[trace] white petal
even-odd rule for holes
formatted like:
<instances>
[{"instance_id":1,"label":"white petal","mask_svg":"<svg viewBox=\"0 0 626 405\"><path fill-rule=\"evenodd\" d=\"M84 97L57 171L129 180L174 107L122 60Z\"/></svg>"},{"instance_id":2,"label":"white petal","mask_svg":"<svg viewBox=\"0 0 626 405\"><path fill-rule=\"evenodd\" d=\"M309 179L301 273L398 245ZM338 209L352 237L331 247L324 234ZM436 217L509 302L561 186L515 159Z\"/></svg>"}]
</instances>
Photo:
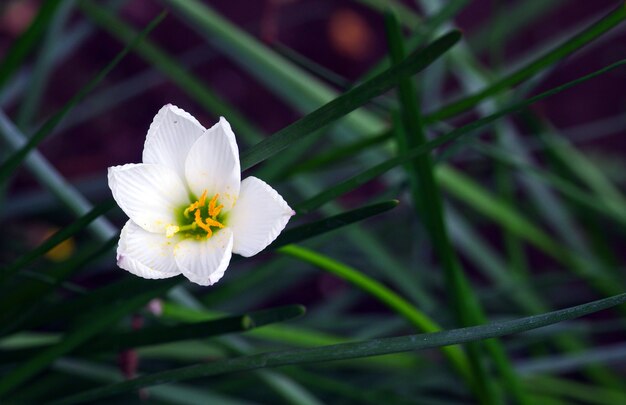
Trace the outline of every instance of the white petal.
<instances>
[{"instance_id":1,"label":"white petal","mask_svg":"<svg viewBox=\"0 0 626 405\"><path fill-rule=\"evenodd\" d=\"M229 214L227 226L231 228L234 236L233 252L248 257L257 254L273 242L284 228L289 220L295 213L275 190L261 180L255 177L247 177L241 184L240 194L234 207Z\"/></svg>"},{"instance_id":2,"label":"white petal","mask_svg":"<svg viewBox=\"0 0 626 405\"><path fill-rule=\"evenodd\" d=\"M164 233L167 226L175 222L175 209L190 202L188 193L182 181L173 170L163 166L151 164L127 164L122 166L117 166L108 168L108 182L114 198L123 211L138 225L147 231Z\"/></svg>"},{"instance_id":3,"label":"white petal","mask_svg":"<svg viewBox=\"0 0 626 405\"><path fill-rule=\"evenodd\" d=\"M122 230L117 251L117 262L119 267L141 277L151 279L158 279L172 277L180 274L174 258L174 247L179 240L176 238L167 238L161 234L148 232L134 223L132 220L128 220Z\"/></svg>"},{"instance_id":4,"label":"white petal","mask_svg":"<svg viewBox=\"0 0 626 405\"><path fill-rule=\"evenodd\" d=\"M220 280L229 264L231 258L233 241L231 229L225 228L216 232L209 238L203 237L199 240L192 238L182 240L175 248L174 255L177 265L183 274L191 281L204 286L211 285Z\"/></svg>"},{"instance_id":5,"label":"white petal","mask_svg":"<svg viewBox=\"0 0 626 405\"><path fill-rule=\"evenodd\" d=\"M181 179L184 179L184 168L187 155L192 145L206 130L193 116L181 109L168 103L158 111L150 127L145 141L143 153L143 163L151 163L163 165L175 170Z\"/></svg>"},{"instance_id":6,"label":"white petal","mask_svg":"<svg viewBox=\"0 0 626 405\"><path fill-rule=\"evenodd\" d=\"M222 117L219 122L205 132L193 145L187 157L185 168L186 179L190 189L198 198L206 189L209 197L219 193L219 203L224 205L226 211L232 207L239 193L241 178L239 156L235 136L226 120Z\"/></svg>"}]
</instances>

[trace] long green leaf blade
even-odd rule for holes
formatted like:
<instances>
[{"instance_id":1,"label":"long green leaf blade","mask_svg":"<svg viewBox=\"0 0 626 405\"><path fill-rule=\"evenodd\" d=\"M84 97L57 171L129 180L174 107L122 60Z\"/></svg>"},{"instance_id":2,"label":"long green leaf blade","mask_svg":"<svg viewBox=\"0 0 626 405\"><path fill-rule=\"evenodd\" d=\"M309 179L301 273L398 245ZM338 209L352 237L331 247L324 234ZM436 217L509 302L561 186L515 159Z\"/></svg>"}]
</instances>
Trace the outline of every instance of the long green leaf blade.
<instances>
[{"instance_id":1,"label":"long green leaf blade","mask_svg":"<svg viewBox=\"0 0 626 405\"><path fill-rule=\"evenodd\" d=\"M93 208L90 212L78 219L68 226L60 230L34 249L20 257L7 267L0 270L0 286L10 277L14 275L21 269L27 266L53 248L69 238L75 235L82 230L89 224L114 207L115 205L114 201L110 199Z\"/></svg>"},{"instance_id":2,"label":"long green leaf blade","mask_svg":"<svg viewBox=\"0 0 626 405\"><path fill-rule=\"evenodd\" d=\"M6 182L12 172L38 144L46 138L69 112L109 74L137 44L141 42L165 17L167 13L163 12L149 23L139 35L120 52L116 56L112 61L84 86L54 115L37 131L32 135L27 143L19 150L10 156L0 167L0 184Z\"/></svg>"},{"instance_id":3,"label":"long green leaf blade","mask_svg":"<svg viewBox=\"0 0 626 405\"><path fill-rule=\"evenodd\" d=\"M481 128L507 115L520 110L538 101L569 89L575 86L620 67L626 64L626 60L622 60L582 77L512 105L480 119L438 137L409 151L403 156L392 158L330 188L299 205L301 212L309 212L334 199L370 181L395 167L422 155L430 152L436 148L464 136L468 135Z\"/></svg>"},{"instance_id":4,"label":"long green leaf blade","mask_svg":"<svg viewBox=\"0 0 626 405\"><path fill-rule=\"evenodd\" d=\"M232 333L239 333L272 324L295 319L306 313L304 307L299 305L292 305L282 307L267 309L236 316L224 317L212 320L184 325L162 325L149 327L133 331L105 334L72 352L78 355L90 355L94 353L113 352L129 349L193 339L203 339L208 337ZM3 361L23 361L35 355L40 351L49 348L44 346L32 349L8 351L2 354Z\"/></svg>"},{"instance_id":5,"label":"long green leaf blade","mask_svg":"<svg viewBox=\"0 0 626 405\"><path fill-rule=\"evenodd\" d=\"M414 52L402 62L343 94L292 124L284 128L263 141L242 153L241 158L241 165L243 170L250 168L282 150L303 137L331 123L357 108L396 85L401 78L412 75L424 69L437 59L461 39L461 34L456 30L441 37L425 48Z\"/></svg>"},{"instance_id":6,"label":"long green leaf blade","mask_svg":"<svg viewBox=\"0 0 626 405\"><path fill-rule=\"evenodd\" d=\"M3 57L2 63L0 65L0 89L4 86L11 76L19 67L28 54L37 44L56 12L56 9L61 5L62 1L48 1L43 3L37 15L34 20L27 29L15 42Z\"/></svg>"},{"instance_id":7,"label":"long green leaf blade","mask_svg":"<svg viewBox=\"0 0 626 405\"><path fill-rule=\"evenodd\" d=\"M626 293L555 311L508 321L496 322L484 325L419 335L412 335L327 346L310 349L275 352L242 357L170 370L141 377L128 381L92 390L56 401L55 405L64 405L104 398L143 387L197 378L270 367L323 362L373 356L419 350L459 344L520 333L580 317L626 303Z\"/></svg>"},{"instance_id":8,"label":"long green leaf blade","mask_svg":"<svg viewBox=\"0 0 626 405\"><path fill-rule=\"evenodd\" d=\"M288 230L282 233L271 245L272 248L289 244L308 239L313 235L320 235L369 218L392 209L398 206L399 201L395 200L391 200L366 206L329 217L321 220L308 223Z\"/></svg>"},{"instance_id":9,"label":"long green leaf blade","mask_svg":"<svg viewBox=\"0 0 626 405\"><path fill-rule=\"evenodd\" d=\"M617 26L626 18L626 7L622 4L605 17L585 30L527 65L500 79L486 88L476 93L445 106L429 115L426 121L434 122L446 119L454 116L471 108L480 102L527 79L553 65L588 44Z\"/></svg>"}]
</instances>

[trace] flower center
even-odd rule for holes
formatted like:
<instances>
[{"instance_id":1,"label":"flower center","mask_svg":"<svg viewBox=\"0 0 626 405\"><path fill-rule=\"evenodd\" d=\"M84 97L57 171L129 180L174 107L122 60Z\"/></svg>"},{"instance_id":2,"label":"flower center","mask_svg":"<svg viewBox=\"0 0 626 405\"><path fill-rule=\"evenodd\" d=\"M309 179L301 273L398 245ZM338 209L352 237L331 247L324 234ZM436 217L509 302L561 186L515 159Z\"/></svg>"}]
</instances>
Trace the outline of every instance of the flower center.
<instances>
[{"instance_id":1,"label":"flower center","mask_svg":"<svg viewBox=\"0 0 626 405\"><path fill-rule=\"evenodd\" d=\"M205 232L208 239L213 235L214 230L212 228L220 229L224 227L223 221L219 217L224 205L218 203L219 194L215 194L207 203L207 190L205 190L199 199L187 206L181 213L181 226L171 225L166 228L166 235L169 239L179 232L183 232L194 235L199 239L201 234Z\"/></svg>"}]
</instances>

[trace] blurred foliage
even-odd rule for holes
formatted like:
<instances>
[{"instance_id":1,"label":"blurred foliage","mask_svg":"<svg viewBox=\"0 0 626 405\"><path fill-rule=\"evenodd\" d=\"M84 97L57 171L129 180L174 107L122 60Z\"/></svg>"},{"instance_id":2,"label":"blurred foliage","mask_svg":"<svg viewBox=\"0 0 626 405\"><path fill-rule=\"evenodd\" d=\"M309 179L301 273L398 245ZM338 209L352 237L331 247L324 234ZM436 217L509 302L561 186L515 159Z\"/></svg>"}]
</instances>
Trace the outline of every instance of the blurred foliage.
<instances>
[{"instance_id":1,"label":"blurred foliage","mask_svg":"<svg viewBox=\"0 0 626 405\"><path fill-rule=\"evenodd\" d=\"M621 0L587 5L599 15L546 30L573 1L355 0L350 2L269 0L250 7L264 10L254 27L240 26L201 0L63 0L57 1L13 0L0 4L0 52L0 216L4 229L0 243L0 403L107 403L114 401L174 404L324 403L457 404L474 403L625 404L624 247L626 223L624 152L605 139L625 130L623 80L626 49L621 45L626 8ZM283 233L259 258L234 257L223 281L204 289L180 279L144 280L117 269L113 256L123 215L110 198L104 171L122 156L137 156L147 130L155 93L205 117L226 116L238 137L243 167L277 187L298 214ZM67 174L66 158L85 153L79 142L97 137L96 126L130 118L121 111L132 102L139 125L101 140L126 153L115 156L96 150L102 166L93 172ZM311 19L320 19L327 30L327 45L313 33L302 37L347 63L337 72L317 54L303 54L280 35L280 29L306 30ZM602 118L581 123L575 112L566 111L568 126L553 118L551 106L568 96L586 106L607 98ZM241 78L216 84L201 70L222 63L246 80L244 95L259 107L250 109L228 91L242 92ZM460 22L483 10L489 14L467 31ZM264 121L266 97L279 104L273 121ZM584 91L602 80L617 94ZM91 59L87 73L72 67L81 58ZM170 39L190 38L188 47L174 48ZM602 57L585 58L585 53L603 50ZM387 52L376 53L377 37ZM616 99L621 113L611 116ZM242 7L241 1L218 8ZM60 90L58 78L71 84ZM526 40L535 31L541 40Z\"/></svg>"}]
</instances>

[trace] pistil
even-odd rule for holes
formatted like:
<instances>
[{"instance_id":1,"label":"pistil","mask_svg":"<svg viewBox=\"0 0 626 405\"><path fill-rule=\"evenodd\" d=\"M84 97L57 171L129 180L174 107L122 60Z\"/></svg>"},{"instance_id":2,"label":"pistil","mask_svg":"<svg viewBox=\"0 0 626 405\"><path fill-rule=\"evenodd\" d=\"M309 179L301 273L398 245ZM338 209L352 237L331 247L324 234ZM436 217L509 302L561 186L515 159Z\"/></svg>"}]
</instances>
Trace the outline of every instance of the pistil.
<instances>
[{"instance_id":1,"label":"pistil","mask_svg":"<svg viewBox=\"0 0 626 405\"><path fill-rule=\"evenodd\" d=\"M207 233L207 238L210 238L213 234L213 228L224 229L224 225L217 218L223 208L223 205L218 205L219 194L215 194L208 203L207 211L208 217L203 219L202 210L206 206L207 193L206 189L198 200L192 203L183 211L183 215L187 218L191 219L191 215L193 212L193 222L187 225L179 226L169 226L166 230L166 237L172 237L177 233L183 231L194 231L199 228Z\"/></svg>"}]
</instances>

